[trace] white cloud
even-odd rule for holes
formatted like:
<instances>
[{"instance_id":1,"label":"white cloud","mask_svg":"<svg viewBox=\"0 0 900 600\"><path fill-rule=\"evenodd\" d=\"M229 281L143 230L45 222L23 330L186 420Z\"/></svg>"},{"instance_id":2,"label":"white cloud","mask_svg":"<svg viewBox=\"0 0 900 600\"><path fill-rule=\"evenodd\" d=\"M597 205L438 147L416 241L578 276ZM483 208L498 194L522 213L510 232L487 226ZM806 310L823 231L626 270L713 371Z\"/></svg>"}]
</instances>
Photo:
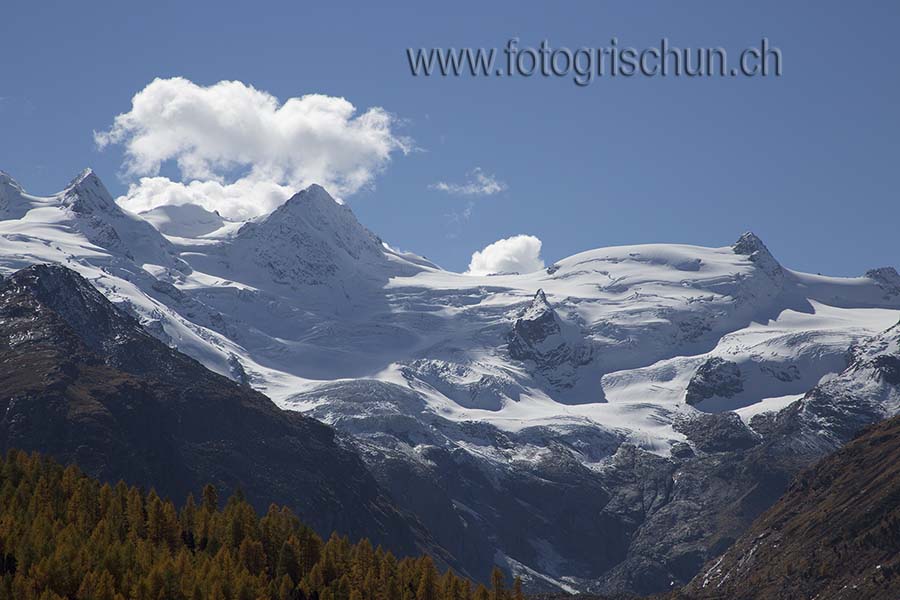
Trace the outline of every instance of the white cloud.
<instances>
[{"instance_id":1,"label":"white cloud","mask_svg":"<svg viewBox=\"0 0 900 600\"><path fill-rule=\"evenodd\" d=\"M463 183L449 183L440 181L430 185L428 188L457 195L491 195L507 190L507 185L492 175L486 173L479 167L477 167L467 174L467 180Z\"/></svg>"},{"instance_id":2,"label":"white cloud","mask_svg":"<svg viewBox=\"0 0 900 600\"><path fill-rule=\"evenodd\" d=\"M461 211L454 211L445 215L452 224L461 225L468 223L474 211L475 202L469 199Z\"/></svg>"},{"instance_id":3,"label":"white cloud","mask_svg":"<svg viewBox=\"0 0 900 600\"><path fill-rule=\"evenodd\" d=\"M360 114L346 99L315 94L292 98L282 103L270 94L238 81L224 81L203 87L184 78L156 79L133 97L131 111L118 115L109 131L95 132L95 141L101 149L114 143L125 146L125 174L139 179L119 201L124 207L138 211L169 203L193 202L231 217L244 218L270 212L293 193L313 183L321 184L337 197L349 195L370 184L396 151L407 153L412 149L412 141L393 133L397 120L382 108L371 108ZM181 182L159 176L161 165L173 160L180 174Z\"/></svg>"},{"instance_id":4,"label":"white cloud","mask_svg":"<svg viewBox=\"0 0 900 600\"><path fill-rule=\"evenodd\" d=\"M529 235L518 235L499 240L487 246L483 250L473 253L467 273L473 275L485 275L501 273L529 273L544 268L544 263L540 256L542 243L539 238Z\"/></svg>"},{"instance_id":5,"label":"white cloud","mask_svg":"<svg viewBox=\"0 0 900 600\"><path fill-rule=\"evenodd\" d=\"M269 212L284 202L304 186L283 185L272 181L258 180L248 177L239 179L233 183L223 183L213 180L193 180L186 184L158 176L156 177L143 177L137 182L130 185L125 195L117 199L118 204L134 212L141 212L165 205L195 204L211 211L218 211L222 216L238 219L245 219Z\"/></svg>"}]
</instances>

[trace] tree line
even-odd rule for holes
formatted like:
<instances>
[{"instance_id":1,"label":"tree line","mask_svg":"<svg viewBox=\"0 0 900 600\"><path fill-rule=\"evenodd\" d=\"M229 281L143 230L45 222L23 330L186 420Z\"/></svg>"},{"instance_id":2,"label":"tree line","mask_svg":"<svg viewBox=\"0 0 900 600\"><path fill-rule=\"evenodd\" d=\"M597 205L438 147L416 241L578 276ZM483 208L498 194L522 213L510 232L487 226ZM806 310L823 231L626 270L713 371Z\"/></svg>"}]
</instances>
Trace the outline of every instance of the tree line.
<instances>
[{"instance_id":1,"label":"tree line","mask_svg":"<svg viewBox=\"0 0 900 600\"><path fill-rule=\"evenodd\" d=\"M10 450L0 463L0 600L486 600L524 600L519 578L508 588L502 572L495 567L490 588L455 574L452 570L440 571L429 556L399 558L363 539L355 543L334 533L326 542L287 508L273 505L261 519L239 491L221 505L216 488L207 484L199 498L189 495L179 511L172 501L122 482L112 485L91 479L74 466L65 467L38 454Z\"/></svg>"}]
</instances>

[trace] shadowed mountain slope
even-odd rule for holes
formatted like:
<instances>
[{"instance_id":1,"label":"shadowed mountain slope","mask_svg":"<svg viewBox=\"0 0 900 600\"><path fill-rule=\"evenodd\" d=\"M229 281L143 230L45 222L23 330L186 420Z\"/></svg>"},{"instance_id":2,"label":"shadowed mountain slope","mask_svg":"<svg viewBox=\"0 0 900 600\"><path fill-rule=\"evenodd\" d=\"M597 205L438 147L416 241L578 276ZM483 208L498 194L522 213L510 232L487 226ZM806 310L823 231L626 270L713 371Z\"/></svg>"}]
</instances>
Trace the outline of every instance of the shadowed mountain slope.
<instances>
[{"instance_id":1,"label":"shadowed mountain slope","mask_svg":"<svg viewBox=\"0 0 900 600\"><path fill-rule=\"evenodd\" d=\"M819 600L842 599L894 600L900 596L900 417L895 417L870 428L844 447L795 479L787 493L770 509L722 556L702 571L678 597L688 599L765 600L811 598Z\"/></svg>"},{"instance_id":2,"label":"shadowed mountain slope","mask_svg":"<svg viewBox=\"0 0 900 600\"><path fill-rule=\"evenodd\" d=\"M65 463L74 462L92 476L109 481L120 480L155 488L162 494L180 499L210 481L227 495L239 487L263 511L271 501L289 506L323 535L337 530L353 537L369 537L402 553L425 547L409 522L393 505L354 453L341 445L331 428L298 413L279 410L267 397L206 369L198 362L170 348L143 330L135 319L114 307L105 297L74 272L59 266L38 265L16 272L0 285L0 447L42 451Z\"/></svg>"}]
</instances>

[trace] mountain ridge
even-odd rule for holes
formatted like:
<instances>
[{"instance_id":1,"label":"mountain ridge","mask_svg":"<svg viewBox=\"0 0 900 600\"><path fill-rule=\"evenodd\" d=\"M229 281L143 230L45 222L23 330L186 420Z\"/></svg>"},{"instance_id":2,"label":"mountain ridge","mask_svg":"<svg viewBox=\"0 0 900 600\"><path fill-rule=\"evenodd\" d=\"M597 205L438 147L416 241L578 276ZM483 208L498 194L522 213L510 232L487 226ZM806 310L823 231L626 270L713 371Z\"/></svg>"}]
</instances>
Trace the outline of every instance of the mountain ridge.
<instances>
[{"instance_id":1,"label":"mountain ridge","mask_svg":"<svg viewBox=\"0 0 900 600\"><path fill-rule=\"evenodd\" d=\"M0 387L4 392L0 430L1 447L43 451L65 462L78 463L87 473L106 481L124 480L156 489L167 495L185 495L209 480L227 494L242 489L261 511L271 502L283 501L307 519L324 536L337 529L357 538L367 536L396 548L398 552L411 552L420 544L418 526L396 509L365 468L359 458L342 446L331 429L311 419L279 410L267 398L206 370L201 364L165 346L144 331L134 319L112 306L104 296L71 270L60 266L35 265L5 278L0 285Z\"/></svg>"},{"instance_id":2,"label":"mountain ridge","mask_svg":"<svg viewBox=\"0 0 900 600\"><path fill-rule=\"evenodd\" d=\"M710 555L727 546L784 489L792 474L846 438L836 427L834 440L815 444L817 404L803 395L845 371L852 357L847 350L895 324L900 316L900 296L890 294L891 272L880 270L852 279L803 274L782 266L758 237L750 234L723 248L660 244L594 249L560 260L546 270L522 275L471 276L444 271L416 256L395 252L320 189L308 191L332 219L306 220L300 196L265 228L266 216L250 225L242 237L234 222L194 238L165 237L173 251L150 261L85 242L84 222L23 195L29 211L0 220L0 270L7 273L37 261L70 265L156 337L220 373L270 396L280 407L301 412L337 427L361 455L380 484L420 519L461 569L474 573L491 560L526 579L530 588L657 591L690 579ZM853 412L837 401L836 425L850 429L893 408L873 395L873 409ZM805 447L792 446L787 431L805 431ZM546 315L547 329L522 317ZM722 515L716 525L703 522L712 513ZM334 221L337 230L309 226Z\"/></svg>"}]
</instances>

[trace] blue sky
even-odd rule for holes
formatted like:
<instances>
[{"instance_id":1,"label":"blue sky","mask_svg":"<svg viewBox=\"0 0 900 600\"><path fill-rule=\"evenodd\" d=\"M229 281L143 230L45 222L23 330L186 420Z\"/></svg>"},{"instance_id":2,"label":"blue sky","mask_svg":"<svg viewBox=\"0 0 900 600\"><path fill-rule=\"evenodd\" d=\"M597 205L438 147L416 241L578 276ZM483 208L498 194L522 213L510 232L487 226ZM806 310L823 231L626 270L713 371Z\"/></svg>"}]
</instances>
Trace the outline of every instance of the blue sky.
<instances>
[{"instance_id":1,"label":"blue sky","mask_svg":"<svg viewBox=\"0 0 900 600\"><path fill-rule=\"evenodd\" d=\"M132 97L155 78L184 77L201 86L236 79L283 100L313 93L346 98L361 112L380 106L394 116L392 132L414 139L417 152L396 152L370 185L346 197L361 221L394 245L421 253L449 269L464 270L473 252L498 239L525 233L541 238L546 263L592 247L647 242L676 242L718 246L729 244L744 230L756 231L784 264L801 270L849 275L882 265L900 265L897 239L900 73L896 63L900 4L893 2L591 2L367 3L333 5L292 2L39 2L5 3L0 33L0 166L36 194L56 191L85 166L93 166L116 196L127 189L121 146L98 149L92 132L108 130L117 114L129 111ZM554 46L605 46L616 36L620 45L649 46L664 36L680 46L722 46L735 53L767 36L784 54L784 76L766 79L600 79L584 89L563 78L412 78L406 62L406 47L502 47L511 36L530 47L547 38ZM476 167L505 183L505 190L489 196L464 197L429 187L439 181L462 182ZM176 178L177 170L165 164L162 172Z\"/></svg>"}]
</instances>

